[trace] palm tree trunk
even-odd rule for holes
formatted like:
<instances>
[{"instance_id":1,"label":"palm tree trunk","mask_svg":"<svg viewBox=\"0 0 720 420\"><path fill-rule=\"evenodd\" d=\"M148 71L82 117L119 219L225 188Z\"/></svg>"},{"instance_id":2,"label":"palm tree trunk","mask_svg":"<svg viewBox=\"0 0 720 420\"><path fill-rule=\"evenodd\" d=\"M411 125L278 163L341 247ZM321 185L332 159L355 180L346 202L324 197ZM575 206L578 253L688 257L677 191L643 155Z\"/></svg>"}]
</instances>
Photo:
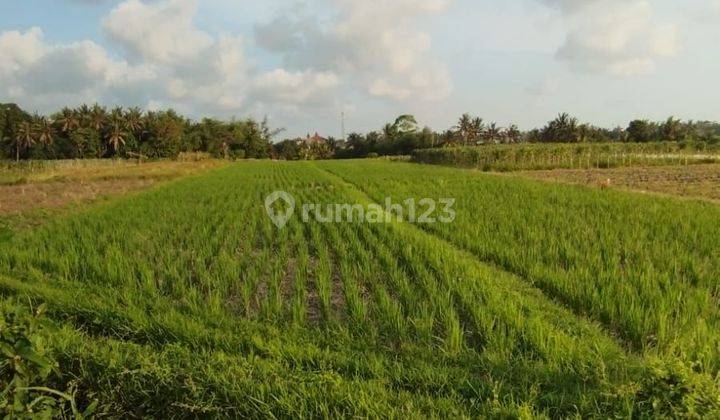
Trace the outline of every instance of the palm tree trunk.
<instances>
[{"instance_id":1,"label":"palm tree trunk","mask_svg":"<svg viewBox=\"0 0 720 420\"><path fill-rule=\"evenodd\" d=\"M20 152L20 146L18 143L16 146L16 162L19 162Z\"/></svg>"}]
</instances>

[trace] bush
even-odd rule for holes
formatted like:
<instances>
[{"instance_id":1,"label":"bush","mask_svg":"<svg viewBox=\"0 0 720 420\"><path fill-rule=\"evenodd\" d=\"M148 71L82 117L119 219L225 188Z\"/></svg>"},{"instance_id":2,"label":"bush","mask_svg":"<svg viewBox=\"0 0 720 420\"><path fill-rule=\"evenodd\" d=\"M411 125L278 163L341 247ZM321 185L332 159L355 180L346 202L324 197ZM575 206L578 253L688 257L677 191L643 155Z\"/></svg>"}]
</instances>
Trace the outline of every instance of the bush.
<instances>
[{"instance_id":1,"label":"bush","mask_svg":"<svg viewBox=\"0 0 720 420\"><path fill-rule=\"evenodd\" d=\"M77 410L72 392L62 392L43 385L50 383L52 376L59 377L58 364L46 348L43 333L50 325L44 318L44 306L40 306L34 312L21 305L11 305L4 301L0 309L0 355L4 360L0 359L0 412L7 418L39 418L68 417L81 418L92 415L97 403L91 404L85 412L81 413Z\"/></svg>"}]
</instances>

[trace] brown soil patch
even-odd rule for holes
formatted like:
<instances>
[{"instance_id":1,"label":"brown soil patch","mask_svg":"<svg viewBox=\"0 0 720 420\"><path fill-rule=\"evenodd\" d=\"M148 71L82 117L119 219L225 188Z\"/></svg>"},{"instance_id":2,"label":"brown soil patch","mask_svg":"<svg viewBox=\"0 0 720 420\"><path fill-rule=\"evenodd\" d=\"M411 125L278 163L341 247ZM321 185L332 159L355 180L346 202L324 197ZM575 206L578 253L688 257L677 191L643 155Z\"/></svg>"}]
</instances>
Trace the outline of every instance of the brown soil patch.
<instances>
[{"instance_id":1,"label":"brown soil patch","mask_svg":"<svg viewBox=\"0 0 720 420\"><path fill-rule=\"evenodd\" d=\"M62 207L68 205L92 201L102 197L120 195L150 187L154 185L227 164L220 161L194 162L156 162L139 164L128 161L104 162L68 164L33 171L19 170L7 170L0 178L0 215L14 215L33 210Z\"/></svg>"},{"instance_id":2,"label":"brown soil patch","mask_svg":"<svg viewBox=\"0 0 720 420\"><path fill-rule=\"evenodd\" d=\"M579 170L549 170L516 172L515 175L541 180L591 186L602 188L612 188L669 195L690 198L696 198L720 202L720 165L716 164L703 165L672 166L662 167L634 167L603 169Z\"/></svg>"}]
</instances>

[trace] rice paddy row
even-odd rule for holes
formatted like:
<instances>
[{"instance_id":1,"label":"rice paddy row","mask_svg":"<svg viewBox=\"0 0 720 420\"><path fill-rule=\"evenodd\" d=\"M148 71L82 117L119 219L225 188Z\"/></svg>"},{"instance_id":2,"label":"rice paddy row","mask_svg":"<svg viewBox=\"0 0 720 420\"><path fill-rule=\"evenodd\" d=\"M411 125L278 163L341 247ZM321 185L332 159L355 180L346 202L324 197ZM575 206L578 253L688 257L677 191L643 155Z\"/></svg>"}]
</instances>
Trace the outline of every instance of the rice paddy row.
<instances>
[{"instance_id":1,"label":"rice paddy row","mask_svg":"<svg viewBox=\"0 0 720 420\"><path fill-rule=\"evenodd\" d=\"M677 354L676 343L691 344L697 336L714 346L712 309L698 301L674 307L669 313L652 316L651 309L667 309L678 293L695 300L714 289L707 274L716 268L707 258L718 248L698 230L704 218L644 233L626 250L628 263L667 256L653 243L686 234L700 245L686 249L682 260L698 268L694 284L678 284L670 277L678 261L641 268L643 283L610 275L615 258L596 241L567 255L568 247L601 227L611 246L628 239L606 225L610 220L590 220L582 200L595 200L606 211L610 197L622 207L637 198L618 194L606 197L569 186L553 190L531 182L480 177L456 170L383 162L280 163L244 162L63 217L0 244L0 287L3 311L28 302L46 304L55 327L44 332L45 345L61 363L51 386L76 382L80 406L97 399L101 412L112 415L197 416L411 416L464 417L497 415L524 416L606 416L712 414L720 405L714 378L717 349L696 346L676 363L667 356ZM282 230L273 225L262 206L267 195L279 189L294 195L299 207L305 203L355 203L367 206L388 196L442 198L457 194L458 221L450 225L417 226L399 222L375 224L303 222L297 213ZM551 202L566 222L577 224L554 241L539 229L553 227ZM524 201L537 218L510 228L525 215L516 200ZM661 216L673 204L662 200L652 215ZM683 385L673 396L665 394L670 383ZM643 287L656 287L660 277L667 294ZM503 240L509 249L502 254L496 249ZM681 331L696 316L694 330ZM705 331L697 318L709 315ZM564 212L579 211L575 220ZM632 309L627 318L618 311ZM687 368L696 360L701 368Z\"/></svg>"}]
</instances>

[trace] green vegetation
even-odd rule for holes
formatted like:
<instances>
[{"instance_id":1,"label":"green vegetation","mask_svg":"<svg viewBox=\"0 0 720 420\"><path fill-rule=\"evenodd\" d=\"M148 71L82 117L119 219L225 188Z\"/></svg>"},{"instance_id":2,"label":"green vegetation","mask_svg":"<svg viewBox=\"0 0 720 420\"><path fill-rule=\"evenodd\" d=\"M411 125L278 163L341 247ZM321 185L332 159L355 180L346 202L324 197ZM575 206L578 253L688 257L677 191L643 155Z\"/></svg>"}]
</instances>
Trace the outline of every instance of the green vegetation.
<instances>
[{"instance_id":1,"label":"green vegetation","mask_svg":"<svg viewBox=\"0 0 720 420\"><path fill-rule=\"evenodd\" d=\"M454 223L421 225L428 231L471 253L481 260L515 274L580 315L587 316L602 324L625 342L628 347L641 353L681 359L696 364L699 370L714 374L720 370L720 341L717 300L720 291L716 280L720 274L720 228L717 223L720 211L714 204L683 202L616 192L565 186L561 187L513 178L491 176L445 168L432 168L397 163L393 167L378 161L346 165L326 163L328 168L364 189L376 201L386 196L398 198L436 196L457 197L457 219Z\"/></svg>"},{"instance_id":2,"label":"green vegetation","mask_svg":"<svg viewBox=\"0 0 720 420\"><path fill-rule=\"evenodd\" d=\"M234 158L270 158L273 149L270 141L280 130L271 130L266 121L257 122L252 119L224 122L209 118L196 123L171 110L145 112L138 108L125 109L116 107L109 111L100 105L89 106L83 105L75 109L65 108L49 117L28 114L14 104L0 104L0 158L17 160L26 159L40 160L47 159L91 159L115 157L159 159L157 158L177 158L181 153L196 152L206 152L215 157Z\"/></svg>"},{"instance_id":3,"label":"green vegetation","mask_svg":"<svg viewBox=\"0 0 720 420\"><path fill-rule=\"evenodd\" d=\"M659 143L590 143L568 144L544 144L488 145L480 147L466 147L416 150L412 152L412 162L481 169L488 171L505 171L551 169L559 168L574 169L606 168L632 166L645 166L712 163L720 161L720 147L703 143L681 142L663 142Z\"/></svg>"},{"instance_id":4,"label":"green vegetation","mask_svg":"<svg viewBox=\"0 0 720 420\"><path fill-rule=\"evenodd\" d=\"M666 417L720 416L718 385L714 378L719 369L717 321L718 227L717 207L506 179L453 169L376 161L315 163L243 162L51 220L38 228L21 232L0 245L0 307L4 313L44 304L48 325L28 333L56 368L28 378L30 385L69 391L77 411L116 416L435 417L499 416L522 417ZM401 201L410 197L457 197L458 221L449 225L430 225L302 222L297 215L280 231L265 216L264 198L275 190L286 190L301 203L374 203L389 195ZM53 407L69 410L60 396ZM14 375L0 369L0 382Z\"/></svg>"},{"instance_id":5,"label":"green vegetation","mask_svg":"<svg viewBox=\"0 0 720 420\"><path fill-rule=\"evenodd\" d=\"M335 153L335 157L346 158L368 157L374 154L381 155L407 155L418 149L455 148L461 147L499 145L500 144L567 143L587 145L597 143L611 144L624 143L650 143L663 141L678 144L678 146L666 146L669 149L693 147L701 149L706 148L716 148L720 141L720 124L713 122L680 121L672 117L661 123L655 123L645 120L633 120L627 128L617 127L613 129L600 128L587 123L582 123L564 112L543 127L523 132L513 123L504 128L493 122L487 123L481 118L463 114L457 124L444 132L437 133L426 127L421 130L412 116L402 116L393 123L386 124L381 131L373 131L364 135L355 133L349 135L346 144ZM491 153L479 151L478 154ZM638 145L635 149L644 149Z\"/></svg>"},{"instance_id":6,"label":"green vegetation","mask_svg":"<svg viewBox=\"0 0 720 420\"><path fill-rule=\"evenodd\" d=\"M271 141L285 129L271 129L266 119L259 123L252 119L221 121L209 117L196 122L171 110L146 112L136 107L127 109L116 107L109 111L100 105L83 105L75 109L65 108L51 116L30 115L14 104L0 104L0 159L16 160L126 158L149 159L176 158L183 154L206 154L215 158L236 159L318 160L336 158L342 159L378 156L406 156L419 149L451 148L487 145L526 143L649 143L663 141L682 145L693 144L700 148L717 148L720 143L720 124L707 121L681 121L671 117L660 124L644 120L634 120L625 128L608 129L581 122L564 112L543 127L522 132L515 123L503 128L495 122L486 123L482 118L464 114L453 127L441 132L420 125L413 115L401 115L378 130L363 134L351 132L346 139L324 138L317 134L313 137L285 139L276 143Z\"/></svg>"}]
</instances>

